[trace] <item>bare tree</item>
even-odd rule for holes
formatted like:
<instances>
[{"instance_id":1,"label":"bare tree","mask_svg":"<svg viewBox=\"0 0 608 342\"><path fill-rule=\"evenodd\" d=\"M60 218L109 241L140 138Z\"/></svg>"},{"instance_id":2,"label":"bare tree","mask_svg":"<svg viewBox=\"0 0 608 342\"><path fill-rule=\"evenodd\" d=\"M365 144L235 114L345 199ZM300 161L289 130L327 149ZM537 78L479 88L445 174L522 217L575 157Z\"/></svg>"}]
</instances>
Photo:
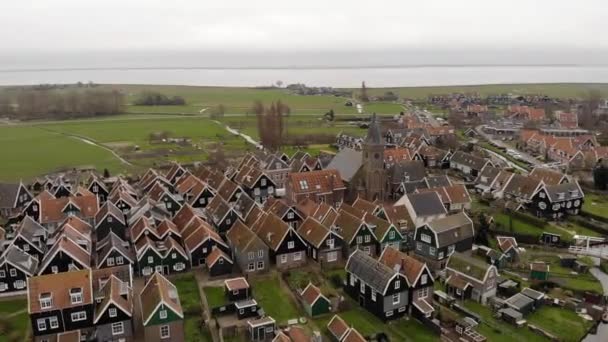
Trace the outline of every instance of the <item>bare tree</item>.
<instances>
[{"instance_id":1,"label":"bare tree","mask_svg":"<svg viewBox=\"0 0 608 342\"><path fill-rule=\"evenodd\" d=\"M586 129L594 129L596 123L596 119L594 115L595 110L597 109L601 101L601 94L598 90L592 89L586 95L582 103L582 107L578 117L579 126Z\"/></svg>"},{"instance_id":2,"label":"bare tree","mask_svg":"<svg viewBox=\"0 0 608 342\"><path fill-rule=\"evenodd\" d=\"M222 145L220 144L215 144L212 148L208 158L209 164L217 168L217 169L224 170L228 167L228 162Z\"/></svg>"},{"instance_id":3,"label":"bare tree","mask_svg":"<svg viewBox=\"0 0 608 342\"><path fill-rule=\"evenodd\" d=\"M276 86L279 88L281 88L283 84L283 81L279 80L277 81L276 82Z\"/></svg>"},{"instance_id":4,"label":"bare tree","mask_svg":"<svg viewBox=\"0 0 608 342\"><path fill-rule=\"evenodd\" d=\"M284 143L285 135L283 120L284 115L289 107L284 104L280 101L273 103L268 107L265 107L261 102L257 101L251 110L256 114L258 133L262 145L266 148L273 151L279 150Z\"/></svg>"},{"instance_id":5,"label":"bare tree","mask_svg":"<svg viewBox=\"0 0 608 342\"><path fill-rule=\"evenodd\" d=\"M366 85L364 80L362 83L360 95L359 97L362 102L369 102L369 97L368 95Z\"/></svg>"}]
</instances>

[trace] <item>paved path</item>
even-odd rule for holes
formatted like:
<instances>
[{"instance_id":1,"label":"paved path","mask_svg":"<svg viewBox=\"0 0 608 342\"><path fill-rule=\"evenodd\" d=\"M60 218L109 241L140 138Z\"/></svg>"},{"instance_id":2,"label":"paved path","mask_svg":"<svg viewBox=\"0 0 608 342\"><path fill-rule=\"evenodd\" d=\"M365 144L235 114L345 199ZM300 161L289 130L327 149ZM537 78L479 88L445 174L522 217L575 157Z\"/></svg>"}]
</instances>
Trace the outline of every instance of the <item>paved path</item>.
<instances>
[{"instance_id":1,"label":"paved path","mask_svg":"<svg viewBox=\"0 0 608 342\"><path fill-rule=\"evenodd\" d=\"M599 280L602 285L604 291L604 295L608 295L608 274L604 273L600 268L594 267L589 270L592 275Z\"/></svg>"},{"instance_id":2,"label":"paved path","mask_svg":"<svg viewBox=\"0 0 608 342\"><path fill-rule=\"evenodd\" d=\"M215 123L225 128L231 134L240 136L246 140L249 143L253 145L257 148L263 148L262 145L250 136L243 133L226 125L225 126L222 122L215 120L211 120Z\"/></svg>"}]
</instances>

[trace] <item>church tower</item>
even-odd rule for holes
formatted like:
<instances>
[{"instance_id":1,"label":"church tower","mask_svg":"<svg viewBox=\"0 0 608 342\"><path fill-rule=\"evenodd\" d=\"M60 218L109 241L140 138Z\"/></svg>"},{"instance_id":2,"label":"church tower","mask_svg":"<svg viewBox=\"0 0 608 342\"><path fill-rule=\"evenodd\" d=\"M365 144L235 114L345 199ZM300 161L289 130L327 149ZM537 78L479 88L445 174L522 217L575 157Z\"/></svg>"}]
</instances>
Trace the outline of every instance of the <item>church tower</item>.
<instances>
[{"instance_id":1,"label":"church tower","mask_svg":"<svg viewBox=\"0 0 608 342\"><path fill-rule=\"evenodd\" d=\"M368 131L367 136L363 145L363 165L365 172L364 179L365 177L365 199L369 201L380 200L385 200L386 178L386 173L384 169L384 143L379 123L375 113L372 116Z\"/></svg>"}]
</instances>

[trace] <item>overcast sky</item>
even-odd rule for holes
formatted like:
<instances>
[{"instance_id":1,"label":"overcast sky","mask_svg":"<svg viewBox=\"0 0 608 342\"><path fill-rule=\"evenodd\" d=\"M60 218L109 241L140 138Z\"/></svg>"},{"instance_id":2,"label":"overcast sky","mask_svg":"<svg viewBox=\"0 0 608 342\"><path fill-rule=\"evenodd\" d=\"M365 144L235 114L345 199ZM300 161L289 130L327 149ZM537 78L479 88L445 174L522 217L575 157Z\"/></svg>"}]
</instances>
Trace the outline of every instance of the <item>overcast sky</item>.
<instances>
[{"instance_id":1,"label":"overcast sky","mask_svg":"<svg viewBox=\"0 0 608 342\"><path fill-rule=\"evenodd\" d=\"M170 49L235 49L362 49L431 47L447 48L467 46L495 48L500 47L565 47L608 48L608 26L605 21L608 16L608 0L512 0L508 1L488 0L397 0L393 1L319 0L290 1L286 0L239 0L233 1L183 0L3 0L0 6L0 39L4 51L51 50Z\"/></svg>"}]
</instances>

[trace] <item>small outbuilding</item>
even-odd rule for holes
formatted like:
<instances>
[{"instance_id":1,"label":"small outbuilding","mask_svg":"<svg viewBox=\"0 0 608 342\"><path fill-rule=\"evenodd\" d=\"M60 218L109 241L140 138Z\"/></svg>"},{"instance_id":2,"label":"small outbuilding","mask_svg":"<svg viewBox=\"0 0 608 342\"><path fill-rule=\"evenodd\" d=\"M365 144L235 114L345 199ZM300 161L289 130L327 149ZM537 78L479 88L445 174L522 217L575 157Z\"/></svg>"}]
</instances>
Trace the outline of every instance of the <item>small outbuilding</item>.
<instances>
[{"instance_id":1,"label":"small outbuilding","mask_svg":"<svg viewBox=\"0 0 608 342\"><path fill-rule=\"evenodd\" d=\"M505 304L509 307L517 311L523 315L526 315L535 310L534 300L528 297L521 293L517 293L505 301Z\"/></svg>"},{"instance_id":2,"label":"small outbuilding","mask_svg":"<svg viewBox=\"0 0 608 342\"><path fill-rule=\"evenodd\" d=\"M249 339L251 341L270 341L274 338L275 334L276 326L276 322L270 315L265 317L248 321Z\"/></svg>"},{"instance_id":3,"label":"small outbuilding","mask_svg":"<svg viewBox=\"0 0 608 342\"><path fill-rule=\"evenodd\" d=\"M258 315L258 311L259 307L257 302L253 299L246 299L248 300L241 301L234 303L237 316L239 320L247 318L255 317Z\"/></svg>"},{"instance_id":4,"label":"small outbuilding","mask_svg":"<svg viewBox=\"0 0 608 342\"><path fill-rule=\"evenodd\" d=\"M544 281L548 280L549 276L549 271L550 269L549 264L540 261L536 261L531 263L530 264L530 279L535 280Z\"/></svg>"},{"instance_id":5,"label":"small outbuilding","mask_svg":"<svg viewBox=\"0 0 608 342\"><path fill-rule=\"evenodd\" d=\"M501 318L505 321L512 324L517 325L517 323L523 319L523 315L519 312L511 308L507 308L499 310L500 315L501 313Z\"/></svg>"},{"instance_id":6,"label":"small outbuilding","mask_svg":"<svg viewBox=\"0 0 608 342\"><path fill-rule=\"evenodd\" d=\"M232 273L233 265L234 263L230 257L221 250L214 246L212 250L209 254L206 259L206 264L209 271L209 276L214 277L225 275Z\"/></svg>"},{"instance_id":7,"label":"small outbuilding","mask_svg":"<svg viewBox=\"0 0 608 342\"><path fill-rule=\"evenodd\" d=\"M230 302L235 302L244 300L250 298L250 287L246 279L242 277L237 277L239 278L234 278L225 280L224 283L227 296Z\"/></svg>"},{"instance_id":8,"label":"small outbuilding","mask_svg":"<svg viewBox=\"0 0 608 342\"><path fill-rule=\"evenodd\" d=\"M530 298L534 301L535 310L537 309L544 304L544 300L546 296L543 292L537 291L527 287L523 289L522 288L521 294L522 294Z\"/></svg>"},{"instance_id":9,"label":"small outbuilding","mask_svg":"<svg viewBox=\"0 0 608 342\"><path fill-rule=\"evenodd\" d=\"M577 258L575 255L569 254L559 254L558 256L560 260L560 266L568 268L572 268Z\"/></svg>"},{"instance_id":10,"label":"small outbuilding","mask_svg":"<svg viewBox=\"0 0 608 342\"><path fill-rule=\"evenodd\" d=\"M309 283L307 287L301 292L301 297L303 305L305 309L309 316L314 317L322 314L329 313L331 309L331 301L321 293L320 289L311 283Z\"/></svg>"}]
</instances>

